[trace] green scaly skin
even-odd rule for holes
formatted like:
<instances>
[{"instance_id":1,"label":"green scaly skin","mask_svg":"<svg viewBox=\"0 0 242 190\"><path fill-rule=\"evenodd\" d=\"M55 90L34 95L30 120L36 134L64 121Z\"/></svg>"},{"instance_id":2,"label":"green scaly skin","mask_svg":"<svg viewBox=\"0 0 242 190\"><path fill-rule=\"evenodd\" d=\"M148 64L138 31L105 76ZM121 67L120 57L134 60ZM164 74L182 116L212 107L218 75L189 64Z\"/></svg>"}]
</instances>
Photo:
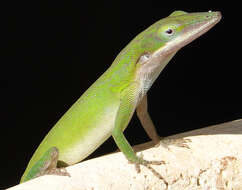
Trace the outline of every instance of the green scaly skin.
<instances>
[{"instance_id":1,"label":"green scaly skin","mask_svg":"<svg viewBox=\"0 0 242 190\"><path fill-rule=\"evenodd\" d=\"M160 20L152 25L133 39L118 55L110 67L77 101L63 116L50 131L43 140L32 157L20 181L23 182L43 174L46 169L48 164L53 166L51 154L58 149L59 153L58 160L69 165L79 162L85 158L101 145L104 141L112 135L118 147L125 155L129 161L138 164L149 164L150 162L136 156L132 148L123 135L123 131L127 126L136 108L162 70L178 50L198 37L213 27L220 19L222 15L218 12L188 13L181 11L175 11L169 16Z\"/></svg>"}]
</instances>

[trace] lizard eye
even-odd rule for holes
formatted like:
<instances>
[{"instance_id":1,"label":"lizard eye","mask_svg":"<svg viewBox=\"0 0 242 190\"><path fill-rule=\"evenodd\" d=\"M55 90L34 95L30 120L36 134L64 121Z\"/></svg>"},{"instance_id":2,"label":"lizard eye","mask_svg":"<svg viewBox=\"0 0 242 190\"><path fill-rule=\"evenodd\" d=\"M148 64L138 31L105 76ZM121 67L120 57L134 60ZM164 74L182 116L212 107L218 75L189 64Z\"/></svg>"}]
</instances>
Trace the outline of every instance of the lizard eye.
<instances>
[{"instance_id":1,"label":"lizard eye","mask_svg":"<svg viewBox=\"0 0 242 190\"><path fill-rule=\"evenodd\" d=\"M166 34L171 35L173 34L173 29L169 28L165 31Z\"/></svg>"},{"instance_id":2,"label":"lizard eye","mask_svg":"<svg viewBox=\"0 0 242 190\"><path fill-rule=\"evenodd\" d=\"M179 28L179 24L175 23L171 23L173 24L167 24L161 25L159 29L158 28L157 33L158 37L162 39L163 40L167 41L171 40L177 36L177 35L181 30Z\"/></svg>"}]
</instances>

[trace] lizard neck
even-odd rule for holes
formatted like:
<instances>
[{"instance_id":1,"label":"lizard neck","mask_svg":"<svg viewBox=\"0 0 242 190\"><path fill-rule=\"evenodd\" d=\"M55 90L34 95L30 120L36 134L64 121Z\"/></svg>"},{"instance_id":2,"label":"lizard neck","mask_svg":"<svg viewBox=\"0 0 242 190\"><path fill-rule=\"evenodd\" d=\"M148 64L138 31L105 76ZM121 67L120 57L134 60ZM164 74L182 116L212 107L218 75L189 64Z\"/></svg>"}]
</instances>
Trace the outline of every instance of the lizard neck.
<instances>
[{"instance_id":1,"label":"lizard neck","mask_svg":"<svg viewBox=\"0 0 242 190\"><path fill-rule=\"evenodd\" d=\"M135 80L138 84L139 82L139 95L138 102L142 99L144 95L146 95L148 91L161 72L169 62L176 52L174 52L170 54L165 56L161 56L158 54L154 55L145 63L136 71Z\"/></svg>"}]
</instances>

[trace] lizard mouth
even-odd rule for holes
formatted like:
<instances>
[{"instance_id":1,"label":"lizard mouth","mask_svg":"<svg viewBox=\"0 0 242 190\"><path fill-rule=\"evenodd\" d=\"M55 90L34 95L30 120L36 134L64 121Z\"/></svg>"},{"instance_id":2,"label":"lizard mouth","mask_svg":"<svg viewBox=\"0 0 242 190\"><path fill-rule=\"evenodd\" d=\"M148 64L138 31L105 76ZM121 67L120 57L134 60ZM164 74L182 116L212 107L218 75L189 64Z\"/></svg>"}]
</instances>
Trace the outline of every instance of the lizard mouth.
<instances>
[{"instance_id":1,"label":"lizard mouth","mask_svg":"<svg viewBox=\"0 0 242 190\"><path fill-rule=\"evenodd\" d=\"M165 47L166 48L163 48L154 53L154 54L163 55L168 55L177 51L181 48L185 46L200 36L205 33L209 30L220 21L221 17L222 17L220 12L208 12L212 15L209 16L209 15L205 17L207 19L204 19L199 22L192 24L191 24L184 28L184 30L181 35L172 41L168 42Z\"/></svg>"}]
</instances>

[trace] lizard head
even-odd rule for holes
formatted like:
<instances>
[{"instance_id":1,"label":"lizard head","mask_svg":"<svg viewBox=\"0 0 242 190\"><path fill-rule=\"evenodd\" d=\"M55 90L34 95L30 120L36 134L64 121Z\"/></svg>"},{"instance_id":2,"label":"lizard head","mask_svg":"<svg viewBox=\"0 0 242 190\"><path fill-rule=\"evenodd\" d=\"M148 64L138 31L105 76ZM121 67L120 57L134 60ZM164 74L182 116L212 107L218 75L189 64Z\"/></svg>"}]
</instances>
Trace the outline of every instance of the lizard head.
<instances>
[{"instance_id":1,"label":"lizard head","mask_svg":"<svg viewBox=\"0 0 242 190\"><path fill-rule=\"evenodd\" d=\"M221 18L220 12L210 12L189 13L182 11L176 11L167 17L158 21L141 33L134 39L136 46L138 57L137 55L136 70L136 80L143 82L145 91L147 91L158 76L161 71L175 54L177 51L203 34L213 27Z\"/></svg>"}]
</instances>

